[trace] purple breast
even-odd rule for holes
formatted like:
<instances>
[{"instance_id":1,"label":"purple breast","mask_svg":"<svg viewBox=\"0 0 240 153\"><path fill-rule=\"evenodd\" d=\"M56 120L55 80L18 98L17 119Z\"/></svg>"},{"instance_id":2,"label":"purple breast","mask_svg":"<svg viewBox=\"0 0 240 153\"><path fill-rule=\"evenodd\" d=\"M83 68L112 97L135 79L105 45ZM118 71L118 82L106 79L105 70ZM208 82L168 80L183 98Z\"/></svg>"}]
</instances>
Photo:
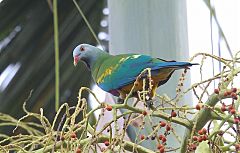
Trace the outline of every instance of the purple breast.
<instances>
[{"instance_id":1,"label":"purple breast","mask_svg":"<svg viewBox=\"0 0 240 153\"><path fill-rule=\"evenodd\" d=\"M113 95L118 97L119 96L119 92L115 89L114 90L110 90L109 93L111 93Z\"/></svg>"}]
</instances>

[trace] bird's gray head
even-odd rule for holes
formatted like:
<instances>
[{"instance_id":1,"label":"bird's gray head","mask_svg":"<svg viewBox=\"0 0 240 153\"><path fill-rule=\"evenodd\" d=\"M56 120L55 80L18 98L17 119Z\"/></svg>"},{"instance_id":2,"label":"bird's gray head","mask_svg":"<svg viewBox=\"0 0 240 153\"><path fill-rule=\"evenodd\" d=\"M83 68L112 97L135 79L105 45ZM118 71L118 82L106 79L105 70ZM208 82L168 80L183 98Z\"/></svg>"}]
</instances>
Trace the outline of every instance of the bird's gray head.
<instances>
[{"instance_id":1,"label":"bird's gray head","mask_svg":"<svg viewBox=\"0 0 240 153\"><path fill-rule=\"evenodd\" d=\"M91 68L97 59L99 57L103 55L104 54L108 54L104 51L103 51L100 49L94 46L87 44L81 44L77 46L73 51L74 65L76 66L80 60L84 62L87 66L89 68Z\"/></svg>"}]
</instances>

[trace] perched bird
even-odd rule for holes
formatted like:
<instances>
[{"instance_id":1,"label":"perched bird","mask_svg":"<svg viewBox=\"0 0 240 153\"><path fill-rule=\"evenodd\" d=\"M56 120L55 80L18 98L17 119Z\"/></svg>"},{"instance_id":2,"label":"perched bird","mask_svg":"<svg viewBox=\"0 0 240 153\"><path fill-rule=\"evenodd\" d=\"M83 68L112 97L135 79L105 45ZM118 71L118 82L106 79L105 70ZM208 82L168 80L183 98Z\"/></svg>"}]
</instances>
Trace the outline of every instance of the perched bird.
<instances>
[{"instance_id":1,"label":"perched bird","mask_svg":"<svg viewBox=\"0 0 240 153\"><path fill-rule=\"evenodd\" d=\"M91 72L93 79L100 88L109 93L122 99L125 98L132 88L136 79L143 70L147 68L151 68L151 79L152 89L149 94L149 98L154 97L157 88L167 82L175 70L180 69L185 69L194 64L188 62L184 62L168 61L158 58L154 58L150 56L146 55L138 54L128 54L112 55L94 46L87 44L80 44L75 48L73 52L74 64L76 66L80 60L84 62ZM135 86L132 96L138 98L137 92L142 90L144 75ZM147 78L147 73L145 75Z\"/></svg>"}]
</instances>

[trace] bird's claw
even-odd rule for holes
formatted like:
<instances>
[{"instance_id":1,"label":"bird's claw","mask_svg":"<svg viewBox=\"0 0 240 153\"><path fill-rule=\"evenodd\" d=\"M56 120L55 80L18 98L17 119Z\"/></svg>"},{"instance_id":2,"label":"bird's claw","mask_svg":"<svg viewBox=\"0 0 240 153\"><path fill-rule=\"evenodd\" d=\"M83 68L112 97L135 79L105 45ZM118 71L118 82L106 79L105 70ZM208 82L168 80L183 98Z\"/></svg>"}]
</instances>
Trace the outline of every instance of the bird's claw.
<instances>
[{"instance_id":1,"label":"bird's claw","mask_svg":"<svg viewBox=\"0 0 240 153\"><path fill-rule=\"evenodd\" d=\"M119 104L123 104L124 103L124 99L118 98L117 97L117 102L115 103Z\"/></svg>"},{"instance_id":2,"label":"bird's claw","mask_svg":"<svg viewBox=\"0 0 240 153\"><path fill-rule=\"evenodd\" d=\"M146 101L144 105L150 110L151 108L151 110L155 110L155 106L154 108L153 103L157 100L155 99L150 98L147 100Z\"/></svg>"}]
</instances>

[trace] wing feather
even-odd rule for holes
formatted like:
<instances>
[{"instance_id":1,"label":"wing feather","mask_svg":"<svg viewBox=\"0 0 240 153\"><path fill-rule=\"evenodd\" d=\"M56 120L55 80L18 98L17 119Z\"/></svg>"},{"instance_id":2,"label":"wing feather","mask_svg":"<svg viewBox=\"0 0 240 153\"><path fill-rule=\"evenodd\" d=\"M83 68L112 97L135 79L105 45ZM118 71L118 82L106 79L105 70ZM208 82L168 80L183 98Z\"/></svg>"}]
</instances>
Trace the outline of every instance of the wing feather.
<instances>
[{"instance_id":1,"label":"wing feather","mask_svg":"<svg viewBox=\"0 0 240 153\"><path fill-rule=\"evenodd\" d=\"M114 56L110 59L105 61L101 67L104 67L104 70L100 71L101 72L98 76L97 81L98 84L103 90L108 91L115 90L132 83L136 80L136 78L143 70L147 68L151 68L152 71L156 70L160 70L166 68L173 68L177 69L187 67L192 65L191 63L185 62L165 61L160 59L154 58L150 57L152 56L133 54L123 54L125 55L120 55ZM154 73L151 74L154 75Z\"/></svg>"}]
</instances>

